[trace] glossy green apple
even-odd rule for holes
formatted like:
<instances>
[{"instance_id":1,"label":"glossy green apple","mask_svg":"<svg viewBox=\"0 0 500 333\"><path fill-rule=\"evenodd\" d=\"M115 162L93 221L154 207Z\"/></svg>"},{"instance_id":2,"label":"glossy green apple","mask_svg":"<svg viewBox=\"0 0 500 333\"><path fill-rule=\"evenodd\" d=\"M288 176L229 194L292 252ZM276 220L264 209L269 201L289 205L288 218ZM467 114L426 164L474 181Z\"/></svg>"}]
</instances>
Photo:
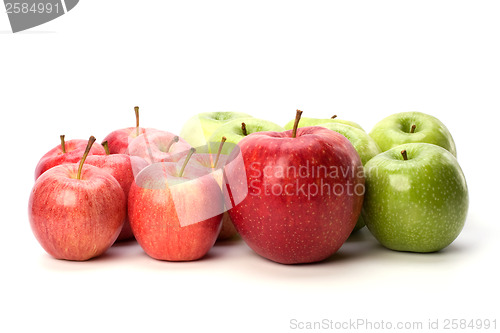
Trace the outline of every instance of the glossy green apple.
<instances>
[{"instance_id":1,"label":"glossy green apple","mask_svg":"<svg viewBox=\"0 0 500 333\"><path fill-rule=\"evenodd\" d=\"M339 119L335 116L331 117L333 118L326 119L312 118L302 117L299 124L299 128L301 127L312 126L316 126L320 124L329 123L339 123L351 126L359 129L364 130L360 125L354 122L346 120ZM293 129L294 124L294 120L291 120L283 127L287 130Z\"/></svg>"},{"instance_id":2,"label":"glossy green apple","mask_svg":"<svg viewBox=\"0 0 500 333\"><path fill-rule=\"evenodd\" d=\"M236 144L246 136L252 133L268 131L283 132L284 128L272 122L266 120L250 117L248 118L241 118L233 120L221 126L215 131L214 131L208 142L220 142L222 137L226 137L226 143L231 143ZM234 145L224 145L222 149L222 154L229 154ZM245 131L243 128L242 123L245 123Z\"/></svg>"},{"instance_id":3,"label":"glossy green apple","mask_svg":"<svg viewBox=\"0 0 500 333\"><path fill-rule=\"evenodd\" d=\"M368 228L378 241L387 248L399 251L422 252L431 252L438 251L446 247L454 241L460 233L465 223L468 209L468 190L464 175L455 157L449 152L443 148L432 144L422 143L411 143L398 146L376 156L365 165L366 190L362 215ZM402 151L406 151L407 160L405 160Z\"/></svg>"},{"instance_id":4,"label":"glossy green apple","mask_svg":"<svg viewBox=\"0 0 500 333\"><path fill-rule=\"evenodd\" d=\"M370 135L384 152L396 146L406 143L431 143L442 147L449 151L456 157L456 149L454 141L449 131L446 127L439 119L427 114L419 112L402 112L387 117L376 124L370 133Z\"/></svg>"},{"instance_id":5,"label":"glossy green apple","mask_svg":"<svg viewBox=\"0 0 500 333\"><path fill-rule=\"evenodd\" d=\"M215 130L222 125L232 120L240 118L250 118L251 116L245 113L237 112L221 111L219 112L211 112L201 113L189 119L184 125L181 131L180 136L190 144L191 146L196 147L202 146L207 144L208 140Z\"/></svg>"},{"instance_id":6,"label":"glossy green apple","mask_svg":"<svg viewBox=\"0 0 500 333\"><path fill-rule=\"evenodd\" d=\"M332 122L328 123L318 124L317 126L323 127L337 132L347 138L352 144L359 155L362 163L364 165L372 158L381 153L380 149L373 139L364 131L358 128L350 126L345 124L339 123L333 123ZM353 232L358 230L364 227L365 223L361 214L353 231Z\"/></svg>"}]
</instances>

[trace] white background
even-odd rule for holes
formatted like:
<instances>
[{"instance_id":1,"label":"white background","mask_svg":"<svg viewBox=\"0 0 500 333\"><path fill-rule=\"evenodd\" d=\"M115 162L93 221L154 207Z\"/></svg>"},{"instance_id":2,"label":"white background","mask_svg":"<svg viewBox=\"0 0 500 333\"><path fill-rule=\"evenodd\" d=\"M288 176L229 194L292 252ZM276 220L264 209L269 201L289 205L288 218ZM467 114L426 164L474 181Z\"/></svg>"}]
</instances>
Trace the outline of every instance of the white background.
<instances>
[{"instance_id":1,"label":"white background","mask_svg":"<svg viewBox=\"0 0 500 333\"><path fill-rule=\"evenodd\" d=\"M11 34L6 13L0 13L0 102L3 150L1 161L1 215L0 332L38 331L63 332L150 332L209 331L290 332L290 319L304 321L369 319L374 322L422 321L425 328L429 319L474 318L498 319L498 282L499 222L493 208L498 207L498 113L500 109L500 3L496 1L183 1L108 1L84 0L65 16L23 33ZM43 154L58 143L60 133L69 139L96 136L99 140L113 130L134 125L133 108L136 104L141 107L141 124L178 133L184 121L200 111L236 110L283 124L293 118L297 108L304 110L304 116L326 118L333 114L359 123L368 131L379 120L395 112L418 110L442 119L454 136L461 164L469 184L470 207L465 229L453 245L436 254L395 253L379 246L366 230L347 242L331 260L317 265L283 266L258 257L240 241L214 247L206 259L190 263L171 263L152 260L133 242L113 247L102 258L82 263L60 261L50 258L37 243L28 225L27 206L35 165Z\"/></svg>"}]
</instances>

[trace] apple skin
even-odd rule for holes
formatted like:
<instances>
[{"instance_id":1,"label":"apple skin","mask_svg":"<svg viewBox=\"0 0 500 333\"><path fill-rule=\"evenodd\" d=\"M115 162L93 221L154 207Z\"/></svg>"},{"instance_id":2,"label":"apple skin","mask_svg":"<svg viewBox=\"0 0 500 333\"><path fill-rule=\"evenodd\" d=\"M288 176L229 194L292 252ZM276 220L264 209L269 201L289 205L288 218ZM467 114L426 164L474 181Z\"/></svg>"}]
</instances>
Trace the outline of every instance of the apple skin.
<instances>
[{"instance_id":1,"label":"apple skin","mask_svg":"<svg viewBox=\"0 0 500 333\"><path fill-rule=\"evenodd\" d=\"M419 112L400 112L387 117L377 123L369 134L378 144L382 151L386 151L396 146L406 143L428 143L440 146L451 152L455 157L457 156L455 144L451 134L444 124L439 119L427 114ZM415 132L410 134L411 126L416 124Z\"/></svg>"},{"instance_id":2,"label":"apple skin","mask_svg":"<svg viewBox=\"0 0 500 333\"><path fill-rule=\"evenodd\" d=\"M189 261L201 259L213 246L221 229L222 215L224 204L220 187L212 176L198 168L193 168L188 164L181 179L176 176L178 164L171 162L154 163L142 170L136 178L130 189L128 207L130 223L136 239L145 252L153 259L173 261Z\"/></svg>"},{"instance_id":3,"label":"apple skin","mask_svg":"<svg viewBox=\"0 0 500 333\"><path fill-rule=\"evenodd\" d=\"M324 119L314 118L302 117L299 123L299 128L301 127L312 126L317 126L320 124L331 123L348 125L359 129L364 131L364 129L358 124L354 122L346 120L344 120L336 118L332 119L330 118ZM291 120L283 127L287 130L293 129L294 124L295 120Z\"/></svg>"},{"instance_id":4,"label":"apple skin","mask_svg":"<svg viewBox=\"0 0 500 333\"><path fill-rule=\"evenodd\" d=\"M76 163L80 161L85 151L88 141L88 140L75 139L73 140L69 140L65 142L65 147L66 153L63 153L61 145L56 146L46 153L39 161L35 170L35 181L42 174L49 169L58 165L69 163ZM94 142L88 155L105 155L105 148L101 145Z\"/></svg>"},{"instance_id":5,"label":"apple skin","mask_svg":"<svg viewBox=\"0 0 500 333\"><path fill-rule=\"evenodd\" d=\"M45 251L55 258L60 259L83 261L103 254L116 240L122 228L126 212L125 196L118 182L108 173L94 166L84 164L80 180L76 179L78 164L63 164L50 169L40 176L34 185L29 199L28 212L31 227L35 236Z\"/></svg>"},{"instance_id":6,"label":"apple skin","mask_svg":"<svg viewBox=\"0 0 500 333\"><path fill-rule=\"evenodd\" d=\"M176 161L183 156L186 156L191 146L180 137L179 141L172 144L172 141L176 135L165 131L156 130L152 132L147 132L134 139L129 145L129 155L141 157L149 163Z\"/></svg>"},{"instance_id":7,"label":"apple skin","mask_svg":"<svg viewBox=\"0 0 500 333\"><path fill-rule=\"evenodd\" d=\"M355 149L359 155L362 163L364 165L372 158L381 153L380 149L374 140L364 131L354 127L340 123L336 123L330 122L331 123L318 124L317 126L323 127L334 131L341 134L349 140L353 145ZM353 231L354 232L359 230L365 226L365 223L362 215L361 214Z\"/></svg>"},{"instance_id":8,"label":"apple skin","mask_svg":"<svg viewBox=\"0 0 500 333\"><path fill-rule=\"evenodd\" d=\"M379 242L384 246L393 250L415 252L433 252L441 250L453 242L462 230L466 219L468 208L468 190L464 175L455 157L448 151L441 147L425 143L410 143L395 147L371 159L365 166L366 178L366 186L365 203L363 207L363 214L367 227ZM401 150L407 150L408 161L403 160Z\"/></svg>"},{"instance_id":9,"label":"apple skin","mask_svg":"<svg viewBox=\"0 0 500 333\"><path fill-rule=\"evenodd\" d=\"M137 132L137 127L130 127L117 130L110 133L104 138L103 142L106 141L108 142L108 147L110 154L129 154L128 147L131 141L140 135L146 133L153 133L157 129L139 127Z\"/></svg>"},{"instance_id":10,"label":"apple skin","mask_svg":"<svg viewBox=\"0 0 500 333\"><path fill-rule=\"evenodd\" d=\"M292 131L254 133L241 140L239 144L245 167L231 169L225 168L226 178L237 179L238 174L246 181L248 193L243 201L229 210L229 214L237 231L250 248L263 257L276 262L286 264L312 263L326 259L336 252L347 239L355 226L362 207L364 187L364 178L360 158L351 143L343 136L333 131L319 127L298 128L296 138L292 138ZM231 199L240 190L236 184L231 192L225 194ZM330 176L331 166L339 171L338 176ZM308 189L312 184L317 185L316 193ZM327 168L329 175L318 171L321 167ZM300 167L307 168L301 176ZM323 188L325 183L330 190ZM350 186L352 191L348 196Z\"/></svg>"},{"instance_id":11,"label":"apple skin","mask_svg":"<svg viewBox=\"0 0 500 333\"><path fill-rule=\"evenodd\" d=\"M215 130L222 125L234 119L245 118L249 118L253 117L245 113L226 111L220 111L218 112L207 112L196 115L189 119L184 125L180 133L181 137L192 146L196 148L200 146L206 145ZM216 141L220 141L220 139Z\"/></svg>"},{"instance_id":12,"label":"apple skin","mask_svg":"<svg viewBox=\"0 0 500 333\"><path fill-rule=\"evenodd\" d=\"M125 195L125 198L128 198L129 189L134 180L134 176L137 174L150 163L139 157L122 154L111 154L109 155L98 155L88 156L85 161L86 164L93 165L110 174L117 180ZM124 219L124 225L116 241L128 240L134 238L127 214Z\"/></svg>"}]
</instances>

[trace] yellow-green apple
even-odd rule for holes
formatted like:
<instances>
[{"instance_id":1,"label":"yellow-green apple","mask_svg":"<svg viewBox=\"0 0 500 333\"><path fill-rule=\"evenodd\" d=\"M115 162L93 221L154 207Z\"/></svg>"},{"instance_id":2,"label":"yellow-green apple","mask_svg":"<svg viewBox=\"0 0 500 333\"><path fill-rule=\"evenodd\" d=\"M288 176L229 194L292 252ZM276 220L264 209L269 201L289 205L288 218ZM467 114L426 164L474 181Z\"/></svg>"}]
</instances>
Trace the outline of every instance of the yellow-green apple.
<instances>
[{"instance_id":1,"label":"yellow-green apple","mask_svg":"<svg viewBox=\"0 0 500 333\"><path fill-rule=\"evenodd\" d=\"M355 149L359 155L362 163L364 165L372 158L380 153L382 151L380 149L373 139L364 131L354 127L345 124L339 123L334 123L330 122L330 123L319 124L317 125L334 131L346 137L352 144ZM353 231L356 231L364 227L365 225L362 215L359 216L356 226Z\"/></svg>"},{"instance_id":2,"label":"yellow-green apple","mask_svg":"<svg viewBox=\"0 0 500 333\"><path fill-rule=\"evenodd\" d=\"M370 135L384 152L396 146L406 143L428 143L440 146L451 152L456 158L456 147L454 141L450 132L444 124L439 119L427 114L419 112L401 112L387 117L376 124L370 133Z\"/></svg>"},{"instance_id":3,"label":"yellow-green apple","mask_svg":"<svg viewBox=\"0 0 500 333\"><path fill-rule=\"evenodd\" d=\"M141 157L149 163L174 161L178 160L181 156L186 156L191 146L180 137L170 132L156 130L152 132L146 132L131 141L129 147L129 155Z\"/></svg>"},{"instance_id":4,"label":"yellow-green apple","mask_svg":"<svg viewBox=\"0 0 500 333\"><path fill-rule=\"evenodd\" d=\"M466 219L468 208L468 192L465 177L455 157L447 150L436 145L424 143L411 143L398 146L378 155L370 160L365 166L366 174L366 190L363 214L367 227L381 244L390 249L401 251L420 252L433 252L443 249L454 241L462 230Z\"/></svg>"},{"instance_id":5,"label":"yellow-green apple","mask_svg":"<svg viewBox=\"0 0 500 333\"><path fill-rule=\"evenodd\" d=\"M36 181L29 198L28 213L31 227L35 236L45 251L55 258L60 259L83 261L101 255L115 242L122 228L126 212L126 201L124 193L117 180L108 173L95 166L84 164L86 157L95 138L91 137L79 164L65 164L54 167L42 174Z\"/></svg>"},{"instance_id":6,"label":"yellow-green apple","mask_svg":"<svg viewBox=\"0 0 500 333\"><path fill-rule=\"evenodd\" d=\"M213 132L220 126L234 119L252 117L246 113L225 111L221 111L219 112L207 112L196 115L189 119L184 125L181 131L180 136L193 147L197 147L206 145Z\"/></svg>"},{"instance_id":7,"label":"yellow-green apple","mask_svg":"<svg viewBox=\"0 0 500 333\"><path fill-rule=\"evenodd\" d=\"M42 173L55 166L68 163L75 163L80 161L87 145L88 141L77 139L65 141L65 135L60 135L61 144L48 151L39 161L35 170L35 181ZM90 150L89 155L105 155L105 150L103 146L99 144L94 144Z\"/></svg>"},{"instance_id":8,"label":"yellow-green apple","mask_svg":"<svg viewBox=\"0 0 500 333\"><path fill-rule=\"evenodd\" d=\"M243 201L229 210L230 217L243 240L259 255L276 262L286 264L310 263L324 260L336 252L349 236L355 226L361 210L364 191L364 177L360 157L350 142L340 134L322 127L309 127L297 128L301 112L298 110L294 129L282 132L269 132L253 133L238 143L245 166L230 169L226 166L225 171L227 179L237 179L238 175L243 175L248 193ZM233 186L224 193L231 199L238 195L239 186Z\"/></svg>"},{"instance_id":9,"label":"yellow-green apple","mask_svg":"<svg viewBox=\"0 0 500 333\"><path fill-rule=\"evenodd\" d=\"M125 194L125 198L128 198L129 189L134 180L134 176L138 174L145 167L150 164L141 157L135 156L131 156L124 154L109 154L109 150L107 150L106 155L98 155L88 156L86 160L86 164L92 165L96 166L112 175L117 180ZM128 218L126 214L124 221L124 225L117 239L117 241L132 239L133 235ZM107 143L105 140L102 144L106 150L107 148Z\"/></svg>"},{"instance_id":10,"label":"yellow-green apple","mask_svg":"<svg viewBox=\"0 0 500 333\"><path fill-rule=\"evenodd\" d=\"M337 115L335 115L330 118L323 119L319 118L309 118L305 117L301 119L299 126L301 127L312 126L316 126L320 124L329 123L338 123L348 125L363 130L363 128L358 124L354 122L337 118ZM290 120L284 127L287 131L293 128L294 124L294 120Z\"/></svg>"},{"instance_id":11,"label":"yellow-green apple","mask_svg":"<svg viewBox=\"0 0 500 333\"><path fill-rule=\"evenodd\" d=\"M151 164L139 173L130 189L128 208L130 223L136 239L145 252L152 258L171 261L188 261L200 259L209 251L214 244L220 231L224 205L221 190L214 178L202 168L186 165L189 159L185 159L181 168L176 162L163 162Z\"/></svg>"}]
</instances>

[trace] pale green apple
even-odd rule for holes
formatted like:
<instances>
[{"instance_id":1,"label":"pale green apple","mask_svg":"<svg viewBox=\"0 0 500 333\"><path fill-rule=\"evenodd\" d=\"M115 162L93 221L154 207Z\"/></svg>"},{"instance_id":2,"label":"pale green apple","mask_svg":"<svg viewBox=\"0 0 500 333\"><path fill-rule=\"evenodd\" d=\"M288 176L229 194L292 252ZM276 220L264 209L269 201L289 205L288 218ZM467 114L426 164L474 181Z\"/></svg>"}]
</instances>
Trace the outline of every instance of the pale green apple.
<instances>
[{"instance_id":1,"label":"pale green apple","mask_svg":"<svg viewBox=\"0 0 500 333\"><path fill-rule=\"evenodd\" d=\"M348 125L359 129L364 130L360 125L354 122L346 120L339 119L335 117L333 118L326 119L312 118L303 117L300 119L299 126L297 127L315 126L326 123L338 123ZM293 129L294 124L295 120L291 120L283 127L287 130Z\"/></svg>"},{"instance_id":2,"label":"pale green apple","mask_svg":"<svg viewBox=\"0 0 500 333\"><path fill-rule=\"evenodd\" d=\"M222 125L232 120L240 118L246 118L253 117L245 113L237 112L221 111L219 112L209 112L201 113L189 119L184 125L181 131L180 136L190 144L191 146L196 147L202 146L207 144L208 140L215 130Z\"/></svg>"},{"instance_id":3,"label":"pale green apple","mask_svg":"<svg viewBox=\"0 0 500 333\"><path fill-rule=\"evenodd\" d=\"M427 114L419 112L402 112L391 115L385 118L376 124L370 133L371 136L383 151L389 150L393 147L406 143L431 143L442 147L449 151L456 157L456 149L454 141L449 131L446 127L439 119Z\"/></svg>"},{"instance_id":4,"label":"pale green apple","mask_svg":"<svg viewBox=\"0 0 500 333\"><path fill-rule=\"evenodd\" d=\"M208 142L220 142L222 137L226 137L226 142L229 143L236 144L247 135L257 132L270 131L280 132L284 131L284 128L272 122L265 120L251 117L249 118L241 118L233 120L221 126L215 131L214 131ZM234 145L223 145L222 154L229 154ZM243 132L242 123L245 123L246 130L246 134Z\"/></svg>"},{"instance_id":5,"label":"pale green apple","mask_svg":"<svg viewBox=\"0 0 500 333\"><path fill-rule=\"evenodd\" d=\"M463 228L467 215L469 198L466 180L462 171L455 157L447 150L436 145L424 143L409 143L395 147L372 158L365 166L365 181L366 189L362 213L367 227L379 242L387 248L399 251L422 252L431 252L438 251L446 247L455 240ZM406 151L407 158L405 161L402 151Z\"/></svg>"},{"instance_id":6,"label":"pale green apple","mask_svg":"<svg viewBox=\"0 0 500 333\"><path fill-rule=\"evenodd\" d=\"M379 154L381 151L380 149L373 139L364 131L358 128L347 125L345 124L328 122L330 123L317 124L317 126L323 127L337 132L347 138L351 143L359 154L362 164L364 165L372 158ZM364 220L361 214L353 231L353 232L358 230L365 226Z\"/></svg>"}]
</instances>

